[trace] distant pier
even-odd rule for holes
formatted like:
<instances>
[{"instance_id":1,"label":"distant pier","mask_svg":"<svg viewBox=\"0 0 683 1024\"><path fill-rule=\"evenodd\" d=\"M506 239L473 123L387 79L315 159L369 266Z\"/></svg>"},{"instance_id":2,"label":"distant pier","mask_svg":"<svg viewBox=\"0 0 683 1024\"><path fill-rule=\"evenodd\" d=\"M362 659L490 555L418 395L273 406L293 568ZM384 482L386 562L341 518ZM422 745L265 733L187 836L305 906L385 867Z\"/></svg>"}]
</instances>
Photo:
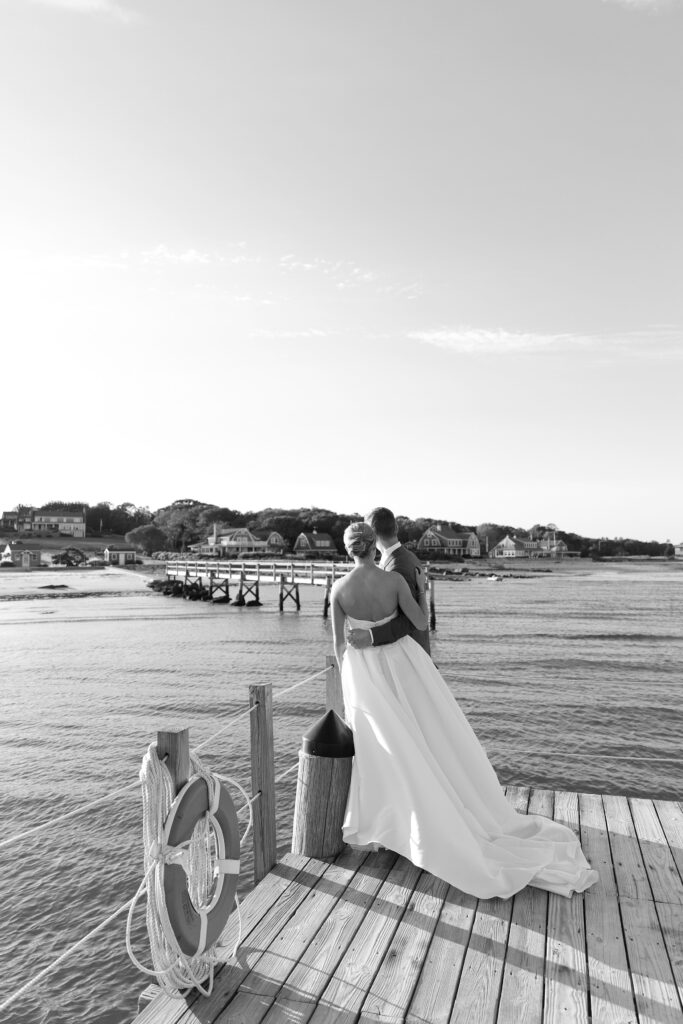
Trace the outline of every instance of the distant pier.
<instances>
[{"instance_id":1,"label":"distant pier","mask_svg":"<svg viewBox=\"0 0 683 1024\"><path fill-rule=\"evenodd\" d=\"M349 573L355 566L349 562L269 561L255 561L178 560L166 562L166 586L160 583L156 588L175 596L181 596L197 600L230 602L230 585L238 591L232 603L236 605L260 605L260 584L278 585L279 610L283 611L287 601L293 602L297 610L301 609L299 586L315 586L324 588L322 618L328 618L331 590L334 582ZM427 588L429 596L430 628L434 630L436 621L433 583L427 566Z\"/></svg>"}]
</instances>

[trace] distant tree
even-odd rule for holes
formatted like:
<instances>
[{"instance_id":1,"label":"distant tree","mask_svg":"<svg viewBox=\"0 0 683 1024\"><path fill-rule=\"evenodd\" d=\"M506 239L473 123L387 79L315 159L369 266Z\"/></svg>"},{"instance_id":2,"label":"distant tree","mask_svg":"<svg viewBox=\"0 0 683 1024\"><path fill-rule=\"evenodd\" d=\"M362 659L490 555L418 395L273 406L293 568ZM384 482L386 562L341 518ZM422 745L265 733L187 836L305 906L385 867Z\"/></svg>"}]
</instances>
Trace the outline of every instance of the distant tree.
<instances>
[{"instance_id":1,"label":"distant tree","mask_svg":"<svg viewBox=\"0 0 683 1024\"><path fill-rule=\"evenodd\" d=\"M87 555L79 549L74 547L68 547L52 556L52 563L62 565L74 567L87 562Z\"/></svg>"},{"instance_id":2,"label":"distant tree","mask_svg":"<svg viewBox=\"0 0 683 1024\"><path fill-rule=\"evenodd\" d=\"M126 542L134 546L140 551L150 556L154 551L165 550L168 545L168 541L166 533L157 526L150 524L136 527L125 534L125 538Z\"/></svg>"}]
</instances>

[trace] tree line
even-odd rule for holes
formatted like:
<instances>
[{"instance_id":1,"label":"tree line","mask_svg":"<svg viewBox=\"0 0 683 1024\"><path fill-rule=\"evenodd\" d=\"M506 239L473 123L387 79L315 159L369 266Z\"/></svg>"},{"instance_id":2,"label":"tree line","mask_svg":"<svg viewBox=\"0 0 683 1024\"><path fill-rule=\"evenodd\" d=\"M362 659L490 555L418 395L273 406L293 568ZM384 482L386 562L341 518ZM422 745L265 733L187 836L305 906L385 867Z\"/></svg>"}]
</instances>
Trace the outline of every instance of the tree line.
<instances>
[{"instance_id":1,"label":"tree line","mask_svg":"<svg viewBox=\"0 0 683 1024\"><path fill-rule=\"evenodd\" d=\"M106 501L91 506L84 502L50 501L36 511L61 510L65 513L86 509L86 531L89 536L121 535L147 555L157 551L184 552L192 545L205 541L216 525L218 533L232 526L274 530L280 533L290 550L299 534L316 530L330 535L339 552L343 552L343 533L349 523L362 517L359 512L341 513L321 508L272 508L245 512L192 499L180 499L153 512L147 507L125 502L115 506ZM528 534L535 538L541 537L547 528L537 523L529 529L508 524L484 523L474 525L427 517L412 518L397 515L399 541L413 548L428 527L444 524L459 532L472 531L478 536L483 552L491 549L507 534ZM584 537L572 532L557 530L555 536L566 543L569 550L583 557L597 559L621 555L674 556L673 546L655 541L642 541L626 538L613 539Z\"/></svg>"}]
</instances>

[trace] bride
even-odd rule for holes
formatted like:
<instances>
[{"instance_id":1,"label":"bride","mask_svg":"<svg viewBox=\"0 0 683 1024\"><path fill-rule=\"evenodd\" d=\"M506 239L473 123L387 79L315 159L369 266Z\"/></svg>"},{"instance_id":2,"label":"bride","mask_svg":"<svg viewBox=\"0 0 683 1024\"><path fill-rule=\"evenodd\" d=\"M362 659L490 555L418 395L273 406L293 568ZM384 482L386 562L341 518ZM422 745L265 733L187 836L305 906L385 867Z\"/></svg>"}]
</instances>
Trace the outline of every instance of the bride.
<instances>
[{"instance_id":1,"label":"bride","mask_svg":"<svg viewBox=\"0 0 683 1024\"><path fill-rule=\"evenodd\" d=\"M479 898L508 898L529 884L567 897L596 883L598 875L589 865L572 830L541 816L519 814L511 808L482 746L429 656L409 635L385 646L356 649L345 645L344 628L369 628L394 618L400 608L418 630L426 628L426 619L403 577L375 566L375 533L367 523L355 521L345 531L344 544L356 567L331 590L335 654L340 667L347 720L354 734L355 754L343 832L345 842L356 846L377 844L392 850L463 891Z\"/></svg>"}]
</instances>

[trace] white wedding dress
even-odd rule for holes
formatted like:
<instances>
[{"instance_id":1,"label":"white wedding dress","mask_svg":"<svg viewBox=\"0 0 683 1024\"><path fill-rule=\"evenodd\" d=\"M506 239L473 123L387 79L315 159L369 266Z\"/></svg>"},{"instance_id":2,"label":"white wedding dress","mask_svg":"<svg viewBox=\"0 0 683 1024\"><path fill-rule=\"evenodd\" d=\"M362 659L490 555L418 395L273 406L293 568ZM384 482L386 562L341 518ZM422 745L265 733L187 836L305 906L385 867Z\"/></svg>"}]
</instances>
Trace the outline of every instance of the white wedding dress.
<instances>
[{"instance_id":1,"label":"white wedding dress","mask_svg":"<svg viewBox=\"0 0 683 1024\"><path fill-rule=\"evenodd\" d=\"M344 841L355 846L377 844L394 851L461 890L480 898L512 896L528 884L566 896L585 890L597 880L572 830L541 816L518 814L509 804L485 752L430 657L412 638L406 637L392 644L358 650L347 646L341 673L347 720L354 734L355 756L343 830ZM348 618L349 627L371 628L395 616L376 622Z\"/></svg>"}]
</instances>

